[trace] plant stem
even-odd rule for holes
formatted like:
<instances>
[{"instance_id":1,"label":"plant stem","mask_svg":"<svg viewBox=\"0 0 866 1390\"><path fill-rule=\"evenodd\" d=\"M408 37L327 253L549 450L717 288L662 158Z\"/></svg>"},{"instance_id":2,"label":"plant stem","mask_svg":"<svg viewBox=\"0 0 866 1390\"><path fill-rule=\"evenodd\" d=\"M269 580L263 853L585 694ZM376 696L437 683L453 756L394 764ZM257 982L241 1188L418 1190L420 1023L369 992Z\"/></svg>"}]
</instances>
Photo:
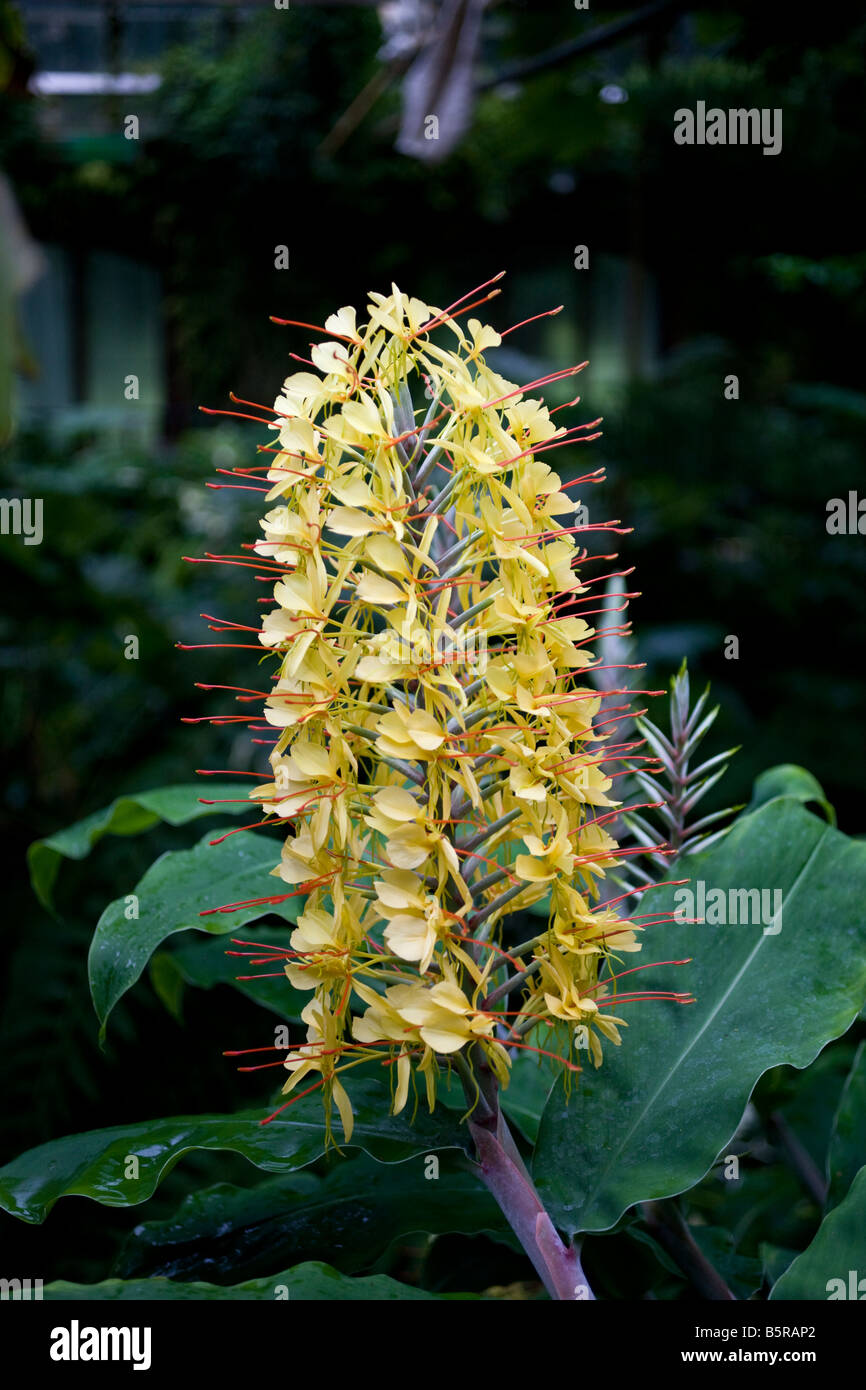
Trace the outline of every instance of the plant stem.
<instances>
[{"instance_id":1,"label":"plant stem","mask_svg":"<svg viewBox=\"0 0 866 1390\"><path fill-rule=\"evenodd\" d=\"M823 1208L827 1195L827 1182L809 1154L780 1112L776 1111L770 1115L767 1128L770 1139L778 1145L789 1165L810 1197L819 1208Z\"/></svg>"},{"instance_id":2,"label":"plant stem","mask_svg":"<svg viewBox=\"0 0 866 1390\"><path fill-rule=\"evenodd\" d=\"M480 941L486 940L493 924L488 921L494 913L498 911L517 896L526 891L527 883L521 881L500 895L491 902L471 916L469 923L474 931L483 928L475 938ZM482 926L486 921L490 924L486 928Z\"/></svg>"},{"instance_id":3,"label":"plant stem","mask_svg":"<svg viewBox=\"0 0 866 1390\"><path fill-rule=\"evenodd\" d=\"M497 1083L489 1069L482 1064L481 1075L473 1074L473 1080L463 1078L468 1100L474 1104L476 1098L474 1083L476 1079L484 1101L484 1109L468 1122L476 1147L480 1168L480 1177L497 1202L511 1227L533 1264L550 1297L556 1301L593 1300L594 1296L586 1281L576 1249L563 1243L543 1205L499 1107Z\"/></svg>"},{"instance_id":4,"label":"plant stem","mask_svg":"<svg viewBox=\"0 0 866 1390\"><path fill-rule=\"evenodd\" d=\"M650 1201L642 1204L642 1212L649 1231L672 1258L705 1299L716 1301L736 1301L736 1297L697 1245L686 1222L675 1203L668 1201Z\"/></svg>"},{"instance_id":5,"label":"plant stem","mask_svg":"<svg viewBox=\"0 0 866 1390\"><path fill-rule=\"evenodd\" d=\"M507 980L492 991L484 1000L482 1006L485 1010L489 1009L516 988L541 965L541 959L536 959L524 970L511 976Z\"/></svg>"},{"instance_id":6,"label":"plant stem","mask_svg":"<svg viewBox=\"0 0 866 1390\"><path fill-rule=\"evenodd\" d=\"M456 848L461 851L470 851L478 848L500 831L505 828L523 813L520 807L507 813L471 836L462 841L457 843Z\"/></svg>"}]
</instances>

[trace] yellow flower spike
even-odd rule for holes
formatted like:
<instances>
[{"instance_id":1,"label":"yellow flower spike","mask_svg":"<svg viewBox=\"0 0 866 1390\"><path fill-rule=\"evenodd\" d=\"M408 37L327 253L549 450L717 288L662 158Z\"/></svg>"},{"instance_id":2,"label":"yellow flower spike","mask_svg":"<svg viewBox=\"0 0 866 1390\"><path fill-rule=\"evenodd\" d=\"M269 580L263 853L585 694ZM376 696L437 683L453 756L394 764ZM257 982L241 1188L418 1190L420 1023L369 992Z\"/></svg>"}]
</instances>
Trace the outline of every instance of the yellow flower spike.
<instances>
[{"instance_id":1,"label":"yellow flower spike","mask_svg":"<svg viewBox=\"0 0 866 1390\"><path fill-rule=\"evenodd\" d=\"M259 643L273 667L257 683L256 728L271 726L277 736L266 773L249 797L286 836L273 876L307 899L286 952L285 973L294 986L314 993L304 1012L309 1044L289 1051L287 1095L318 1076L326 1108L336 1104L347 1138L351 1131L350 1085L337 1074L375 1058L393 1065L393 1112L405 1108L414 1071L421 1073L432 1110L441 1076L455 1068L468 1088L482 1063L503 1086L526 1029L551 1024L562 1034L589 1026L592 1060L601 1061L601 1039L621 1041L605 997L618 957L641 950L634 927L597 902L600 887L620 856L610 831L616 735L585 675L594 631L580 612L598 608L573 521L577 503L547 459L583 429L562 427L537 393L545 382L512 383L484 358L502 343L500 332L476 316L478 291L442 311L393 287L388 294L370 293L365 317L346 305L328 316L309 369L288 375L275 402L267 464L267 503L251 550L273 581L273 601L257 624ZM502 935L509 915L545 898L550 900L549 920L516 960Z\"/></svg>"}]
</instances>

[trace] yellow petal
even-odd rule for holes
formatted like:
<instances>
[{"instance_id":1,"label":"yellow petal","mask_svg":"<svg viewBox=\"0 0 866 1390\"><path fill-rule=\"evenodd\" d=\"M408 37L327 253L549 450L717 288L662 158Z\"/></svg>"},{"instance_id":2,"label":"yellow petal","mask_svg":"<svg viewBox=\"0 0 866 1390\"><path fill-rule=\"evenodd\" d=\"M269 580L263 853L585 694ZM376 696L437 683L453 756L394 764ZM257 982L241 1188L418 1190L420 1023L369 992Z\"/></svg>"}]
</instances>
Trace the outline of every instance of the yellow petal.
<instances>
[{"instance_id":1,"label":"yellow petal","mask_svg":"<svg viewBox=\"0 0 866 1390\"><path fill-rule=\"evenodd\" d=\"M277 583L274 589L274 597L283 607L291 611L310 615L314 615L316 611L313 600L312 587L308 576L293 573Z\"/></svg>"},{"instance_id":2,"label":"yellow petal","mask_svg":"<svg viewBox=\"0 0 866 1390\"><path fill-rule=\"evenodd\" d=\"M365 655L360 660L355 668L355 674L358 680L374 684L382 683L391 680L399 669L396 663L387 662L375 655Z\"/></svg>"},{"instance_id":3,"label":"yellow petal","mask_svg":"<svg viewBox=\"0 0 866 1390\"><path fill-rule=\"evenodd\" d=\"M329 491L350 509L374 508L376 499L373 492L363 477L356 474L344 479L333 482Z\"/></svg>"},{"instance_id":4,"label":"yellow petal","mask_svg":"<svg viewBox=\"0 0 866 1390\"><path fill-rule=\"evenodd\" d=\"M378 810L393 820L400 821L414 820L420 813L420 809L415 799L407 789L395 787L387 787L376 793L373 799Z\"/></svg>"},{"instance_id":5,"label":"yellow petal","mask_svg":"<svg viewBox=\"0 0 866 1390\"><path fill-rule=\"evenodd\" d=\"M406 593L391 581L373 572L366 571L356 587L356 596L360 601L376 604L392 605L398 603L405 602L407 597Z\"/></svg>"},{"instance_id":6,"label":"yellow petal","mask_svg":"<svg viewBox=\"0 0 866 1390\"><path fill-rule=\"evenodd\" d=\"M352 428L364 435L372 435L383 436L386 432L379 412L371 399L367 397L362 399L347 401L342 408L342 415Z\"/></svg>"},{"instance_id":7,"label":"yellow petal","mask_svg":"<svg viewBox=\"0 0 866 1390\"><path fill-rule=\"evenodd\" d=\"M469 1002L461 989L451 981L444 981L431 988L430 995L437 1005L456 1015L463 1015L469 1012L470 1007Z\"/></svg>"},{"instance_id":8,"label":"yellow petal","mask_svg":"<svg viewBox=\"0 0 866 1390\"><path fill-rule=\"evenodd\" d=\"M412 739L420 748L430 751L439 747L445 740L445 734L435 719L429 712L422 710L414 710L410 716L408 722L408 731Z\"/></svg>"},{"instance_id":9,"label":"yellow petal","mask_svg":"<svg viewBox=\"0 0 866 1390\"><path fill-rule=\"evenodd\" d=\"M338 1108L343 1129L345 1141L348 1143L351 1138L354 1122L352 1107L348 1096L341 1082L335 1077L332 1081L332 1094Z\"/></svg>"},{"instance_id":10,"label":"yellow petal","mask_svg":"<svg viewBox=\"0 0 866 1390\"><path fill-rule=\"evenodd\" d=\"M344 306L326 318L324 326L326 331L335 335L342 335L346 337L355 337L357 332L356 325L356 310L351 306Z\"/></svg>"},{"instance_id":11,"label":"yellow petal","mask_svg":"<svg viewBox=\"0 0 866 1390\"><path fill-rule=\"evenodd\" d=\"M366 543L365 549L371 560L381 569L389 572L408 576L409 570L404 553L400 545L391 537L381 534L370 536Z\"/></svg>"},{"instance_id":12,"label":"yellow petal","mask_svg":"<svg viewBox=\"0 0 866 1390\"><path fill-rule=\"evenodd\" d=\"M384 938L390 950L403 959L411 961L419 961L423 959L430 944L430 929L424 917L401 916L391 920L384 932ZM435 944L435 933L433 933L433 944Z\"/></svg>"},{"instance_id":13,"label":"yellow petal","mask_svg":"<svg viewBox=\"0 0 866 1390\"><path fill-rule=\"evenodd\" d=\"M311 778L330 777L332 773L329 754L326 749L310 743L298 741L292 745L290 753L291 760L303 776Z\"/></svg>"},{"instance_id":14,"label":"yellow petal","mask_svg":"<svg viewBox=\"0 0 866 1390\"><path fill-rule=\"evenodd\" d=\"M458 1052L467 1040L465 1036L433 1027L426 1027L422 1026L419 1031L421 1037L434 1051L442 1053Z\"/></svg>"},{"instance_id":15,"label":"yellow petal","mask_svg":"<svg viewBox=\"0 0 866 1390\"><path fill-rule=\"evenodd\" d=\"M432 850L432 842L421 828L413 825L401 826L386 842L386 855L389 862L397 868L410 870L420 867L429 856Z\"/></svg>"},{"instance_id":16,"label":"yellow petal","mask_svg":"<svg viewBox=\"0 0 866 1390\"><path fill-rule=\"evenodd\" d=\"M397 1074L398 1080L394 1100L392 1113L397 1114L401 1112L405 1105L408 1097L408 1090L411 1071L411 1063L407 1053L401 1053L397 1062Z\"/></svg>"},{"instance_id":17,"label":"yellow petal","mask_svg":"<svg viewBox=\"0 0 866 1390\"><path fill-rule=\"evenodd\" d=\"M544 882L555 877L555 871L551 869L541 861L526 855L518 855L515 862L515 871L519 878L525 879L530 882Z\"/></svg>"},{"instance_id":18,"label":"yellow petal","mask_svg":"<svg viewBox=\"0 0 866 1390\"><path fill-rule=\"evenodd\" d=\"M352 536L365 536L378 529L378 525L375 519L370 514L353 507L345 507L341 506L333 509L326 518L327 527L338 534Z\"/></svg>"}]
</instances>

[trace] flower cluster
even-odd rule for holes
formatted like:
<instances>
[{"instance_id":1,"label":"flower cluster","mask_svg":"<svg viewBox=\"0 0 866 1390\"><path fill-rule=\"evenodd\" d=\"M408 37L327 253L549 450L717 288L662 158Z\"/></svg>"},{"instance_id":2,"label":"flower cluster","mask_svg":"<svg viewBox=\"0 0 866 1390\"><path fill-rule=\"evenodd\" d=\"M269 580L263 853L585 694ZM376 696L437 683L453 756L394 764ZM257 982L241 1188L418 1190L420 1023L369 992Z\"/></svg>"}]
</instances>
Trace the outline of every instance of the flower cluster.
<instances>
[{"instance_id":1,"label":"flower cluster","mask_svg":"<svg viewBox=\"0 0 866 1390\"><path fill-rule=\"evenodd\" d=\"M274 875L307 900L285 953L287 977L311 998L303 1012L308 1039L288 1053L286 1094L314 1080L337 1107L348 1139L353 1111L341 1077L350 1067L373 1058L391 1067L394 1111L404 1107L415 1072L423 1076L431 1109L442 1069L469 1074L482 1063L505 1085L516 1046L543 1026L581 1037L598 1066L604 1038L619 1044L611 961L640 949L633 926L598 900L599 882L617 861L610 767L622 751L597 719L602 698L587 682L594 631L581 614L594 597L578 572L588 553L578 545L577 499L541 455L594 437L592 424L564 429L532 390L580 370L579 366L522 387L500 376L484 359L502 337L479 319L457 320L476 304L442 311L392 289L391 295L371 294L365 325L348 306L328 318L307 369L289 376L275 404L266 512L254 550L276 583L258 639L278 663L263 709L275 731L270 780L249 793L269 819L286 821L288 832ZM543 902L537 934L515 947L503 944L502 924L510 913Z\"/></svg>"}]
</instances>

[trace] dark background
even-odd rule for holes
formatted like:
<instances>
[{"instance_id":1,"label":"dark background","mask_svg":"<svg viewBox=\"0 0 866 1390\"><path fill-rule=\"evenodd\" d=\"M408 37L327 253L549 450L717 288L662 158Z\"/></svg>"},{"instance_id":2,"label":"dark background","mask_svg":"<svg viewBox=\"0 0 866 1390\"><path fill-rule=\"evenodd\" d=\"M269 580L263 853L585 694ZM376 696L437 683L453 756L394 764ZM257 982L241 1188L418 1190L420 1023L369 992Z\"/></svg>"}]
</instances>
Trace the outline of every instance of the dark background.
<instances>
[{"instance_id":1,"label":"dark background","mask_svg":"<svg viewBox=\"0 0 866 1390\"><path fill-rule=\"evenodd\" d=\"M329 312L395 280L403 290L442 305L504 268L503 295L484 312L500 328L559 303L565 310L510 337L499 369L519 381L588 357L578 418L605 417L603 439L556 458L563 475L604 464L608 481L586 498L592 519L623 518L622 560L636 566L635 659L648 661L648 686L665 685L683 656L723 707L708 751L743 745L719 791L720 803L747 802L754 775L777 762L803 763L820 779L847 834L862 834L865 536L827 534L827 500L864 487L866 400L861 373L866 271L861 212L865 24L857 6L657 5L625 35L561 51L642 7L510 2L488 7L473 71L478 92L467 130L439 163L397 152L403 72L386 52L377 7L363 4L60 4L0 4L0 159L41 270L23 285L10 252L2 279L2 495L44 498L45 538L39 547L0 537L3 603L4 911L0 1161L57 1134L158 1114L258 1103L261 1093L226 1069L220 1050L258 1036L255 1010L226 989L186 999L186 1028L168 1017L145 979L115 1012L106 1053L99 1052L86 986L86 943L105 902L130 890L155 852L194 842L203 826L102 843L90 861L61 870L58 921L41 912L25 881L26 845L131 790L191 780L194 767L253 767L250 745L208 725L181 725L179 717L226 708L194 681L246 684L250 671L220 652L177 653L175 642L207 642L201 611L247 622L256 595L240 570L184 563L182 556L229 552L256 533L257 506L244 493L207 491L214 469L250 461L261 431L197 413L199 404L231 409L228 392L269 404L311 335L270 324L269 314L320 323ZM133 1214L106 1213L73 1199L37 1234L4 1220L7 1239L48 1276L97 1277ZM775 158L754 147L680 147L673 142L673 111L695 105L782 108L783 149ZM153 92L98 95L45 94L44 73L158 74ZM390 76L364 113L340 120L390 62ZM185 1186L215 1172L201 1155L185 1168ZM181 1190L173 1176L151 1208L168 1211ZM123 398L127 373L140 377L139 400ZM126 635L139 636L139 660L124 660ZM589 269L574 269L574 246L589 248ZM727 375L739 377L739 400L724 399ZM139 116L139 139L124 138L127 115ZM289 247L289 269L273 266L278 245ZM739 659L724 659L728 636L739 638Z\"/></svg>"}]
</instances>

